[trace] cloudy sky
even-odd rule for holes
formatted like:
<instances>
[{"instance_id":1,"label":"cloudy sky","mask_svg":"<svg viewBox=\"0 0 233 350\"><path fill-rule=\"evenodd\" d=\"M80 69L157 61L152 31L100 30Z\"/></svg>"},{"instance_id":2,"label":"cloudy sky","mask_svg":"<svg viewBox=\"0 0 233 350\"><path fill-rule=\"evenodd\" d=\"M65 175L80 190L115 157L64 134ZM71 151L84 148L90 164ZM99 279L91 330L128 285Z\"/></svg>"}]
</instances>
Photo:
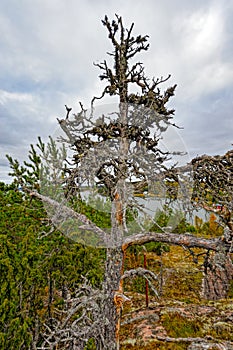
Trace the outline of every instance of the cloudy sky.
<instances>
[{"instance_id":1,"label":"cloudy sky","mask_svg":"<svg viewBox=\"0 0 233 350\"><path fill-rule=\"evenodd\" d=\"M99 0L0 0L0 180L7 180L9 169L5 154L7 153L22 161L26 158L30 143L35 143L39 135L46 138L49 134L53 135L57 127L57 117L61 118L65 116L64 103L78 110L78 101L82 101L89 108L91 96L99 94L103 86L98 79L99 70L92 64L106 58L106 53L111 47L101 20L106 13L112 19L115 13L122 15L126 24L135 23L134 34L149 34L150 50L137 58L144 62L148 76L153 77L172 75L169 85L178 84L176 95L173 99L172 104L176 110L175 122L184 129L179 131L179 135L191 157L203 154L222 154L232 147L233 137L233 1L225 0L143 0Z\"/></svg>"}]
</instances>

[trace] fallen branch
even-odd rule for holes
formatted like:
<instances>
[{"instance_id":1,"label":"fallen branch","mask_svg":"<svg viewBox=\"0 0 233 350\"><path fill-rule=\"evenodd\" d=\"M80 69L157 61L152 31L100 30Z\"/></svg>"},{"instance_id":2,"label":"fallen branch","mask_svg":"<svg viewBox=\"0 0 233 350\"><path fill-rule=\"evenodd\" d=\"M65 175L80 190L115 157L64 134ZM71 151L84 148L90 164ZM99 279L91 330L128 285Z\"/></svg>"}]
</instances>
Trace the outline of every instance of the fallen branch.
<instances>
[{"instance_id":1,"label":"fallen branch","mask_svg":"<svg viewBox=\"0 0 233 350\"><path fill-rule=\"evenodd\" d=\"M156 339L160 341L177 343L181 342L194 344L193 345L202 343L207 345L208 344L212 346L214 346L214 348L221 350L225 350L229 349L229 350L233 348L233 342L217 339L214 338L210 336L207 336L203 338L198 337L196 338L189 337L187 338L179 338L167 337L157 336Z\"/></svg>"},{"instance_id":2,"label":"fallen branch","mask_svg":"<svg viewBox=\"0 0 233 350\"><path fill-rule=\"evenodd\" d=\"M210 341L217 341L217 340L211 337L207 337L203 338L199 337L193 338L194 337L183 338L179 337L181 338L167 337L158 336L156 337L159 341L172 342L184 342L189 343L196 342L196 343L200 342L204 342L206 343Z\"/></svg>"}]
</instances>

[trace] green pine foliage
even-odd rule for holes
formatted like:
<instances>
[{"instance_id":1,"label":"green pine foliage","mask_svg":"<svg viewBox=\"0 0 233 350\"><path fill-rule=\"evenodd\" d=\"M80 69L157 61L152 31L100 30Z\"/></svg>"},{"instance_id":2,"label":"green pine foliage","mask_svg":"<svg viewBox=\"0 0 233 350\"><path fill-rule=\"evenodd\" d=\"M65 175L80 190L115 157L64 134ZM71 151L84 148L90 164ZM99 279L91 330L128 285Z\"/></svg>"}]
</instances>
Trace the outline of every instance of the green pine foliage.
<instances>
[{"instance_id":1,"label":"green pine foliage","mask_svg":"<svg viewBox=\"0 0 233 350\"><path fill-rule=\"evenodd\" d=\"M51 229L41 202L28 196L19 190L15 184L9 185L0 182L0 203L1 207L0 216L0 283L1 287L0 300L0 349L27 349L31 348L32 341L38 338L37 343L39 347L44 321L48 320L56 308L62 308L63 302L62 292L65 286L71 294L82 280L80 276L86 276L92 285L99 286L103 277L103 268L105 257L105 250L83 246L71 240L56 230L46 235Z\"/></svg>"}]
</instances>

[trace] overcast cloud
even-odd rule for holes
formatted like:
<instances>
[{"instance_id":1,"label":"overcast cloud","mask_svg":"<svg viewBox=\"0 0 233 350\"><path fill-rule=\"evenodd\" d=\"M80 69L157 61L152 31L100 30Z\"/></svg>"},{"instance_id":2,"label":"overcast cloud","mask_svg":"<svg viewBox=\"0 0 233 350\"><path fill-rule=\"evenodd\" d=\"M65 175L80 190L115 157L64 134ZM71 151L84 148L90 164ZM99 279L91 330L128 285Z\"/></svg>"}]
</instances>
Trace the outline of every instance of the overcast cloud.
<instances>
[{"instance_id":1,"label":"overcast cloud","mask_svg":"<svg viewBox=\"0 0 233 350\"><path fill-rule=\"evenodd\" d=\"M39 135L45 138L57 128L57 117L62 118L65 114L64 103L78 109L78 101L82 101L88 108L92 95L99 95L103 86L98 79L99 70L92 64L106 58L106 53L111 47L101 20L106 13L111 18L117 13L122 15L126 24L135 23L134 34L149 34L150 50L139 56L139 60L144 62L148 76L156 77L172 75L168 85L178 84L176 95L173 99L172 104L176 110L175 122L184 128L179 133L191 157L203 154L221 154L230 149L233 142L233 124L232 120L233 98L233 2L228 0L144 0L113 1L105 0L98 1L64 0L1 0L0 7L0 180L6 180L9 169L5 156L6 152L19 160L25 160L30 143L35 143Z\"/></svg>"}]
</instances>

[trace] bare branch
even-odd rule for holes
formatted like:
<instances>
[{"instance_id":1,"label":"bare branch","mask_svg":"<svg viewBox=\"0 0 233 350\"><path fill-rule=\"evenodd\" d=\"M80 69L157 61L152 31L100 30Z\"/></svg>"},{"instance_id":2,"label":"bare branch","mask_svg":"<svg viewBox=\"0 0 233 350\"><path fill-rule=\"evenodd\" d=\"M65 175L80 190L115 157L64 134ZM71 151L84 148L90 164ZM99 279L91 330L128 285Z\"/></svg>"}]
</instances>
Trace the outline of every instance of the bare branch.
<instances>
[{"instance_id":1,"label":"bare branch","mask_svg":"<svg viewBox=\"0 0 233 350\"><path fill-rule=\"evenodd\" d=\"M145 277L145 275L149 275L152 278L157 281L158 280L158 276L156 275L151 271L141 267L139 267L135 269L132 269L125 271L123 275L122 274L121 279L124 279L129 278L133 276L138 276Z\"/></svg>"},{"instance_id":2,"label":"bare branch","mask_svg":"<svg viewBox=\"0 0 233 350\"><path fill-rule=\"evenodd\" d=\"M223 350L228 349L232 349L233 343L233 342L217 339L210 336L207 336L203 338L199 337L194 338L194 337L183 338L179 338L167 337L157 336L156 338L161 341L167 342L170 343L170 342L175 343L193 343L193 345L201 344L206 345L210 344L216 349Z\"/></svg>"},{"instance_id":3,"label":"bare branch","mask_svg":"<svg viewBox=\"0 0 233 350\"><path fill-rule=\"evenodd\" d=\"M158 291L157 290L154 286L153 281L159 282L158 281L158 276L151 271L141 267L136 268L138 269L131 269L127 271L126 270L122 276L121 275L121 280L128 278L134 277L136 276L140 276L146 279L147 280L149 285L156 296L159 297Z\"/></svg>"},{"instance_id":4,"label":"bare branch","mask_svg":"<svg viewBox=\"0 0 233 350\"><path fill-rule=\"evenodd\" d=\"M82 223L84 224L85 230L91 231L98 235L99 238L108 246L109 241L109 237L106 233L106 232L101 229L97 226L83 214L76 212L71 208L64 205L46 196L42 195L37 192L28 190L29 189L25 189L30 195L35 197L41 200L45 203L53 207L55 211L60 211L62 207L63 214L69 217L77 219Z\"/></svg>"},{"instance_id":5,"label":"bare branch","mask_svg":"<svg viewBox=\"0 0 233 350\"><path fill-rule=\"evenodd\" d=\"M203 238L192 235L187 233L185 234L179 234L163 232L164 233L147 232L149 233L136 234L125 238L123 245L126 248L133 245L140 245L144 244L148 242L161 242L175 245L200 248L213 250L214 251L218 251L219 247L223 244L222 240L220 238L208 239Z\"/></svg>"}]
</instances>

